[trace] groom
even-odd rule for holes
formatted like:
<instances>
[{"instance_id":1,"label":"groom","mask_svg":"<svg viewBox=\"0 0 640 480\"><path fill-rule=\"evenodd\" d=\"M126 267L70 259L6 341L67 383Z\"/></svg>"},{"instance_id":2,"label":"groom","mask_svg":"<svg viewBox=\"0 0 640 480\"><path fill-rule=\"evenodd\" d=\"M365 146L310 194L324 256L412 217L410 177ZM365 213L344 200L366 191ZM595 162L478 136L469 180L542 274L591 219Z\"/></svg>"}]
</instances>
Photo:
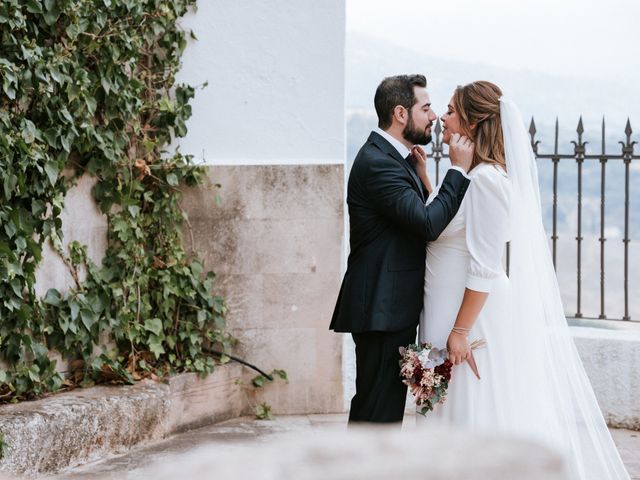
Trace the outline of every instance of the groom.
<instances>
[{"instance_id":1,"label":"groom","mask_svg":"<svg viewBox=\"0 0 640 480\"><path fill-rule=\"evenodd\" d=\"M335 332L351 332L356 346L356 393L351 402L349 422L402 422L407 390L399 375L399 347L415 342L424 291L426 242L436 239L456 214L469 184L466 174L471 164L474 146L464 137L451 142L449 151L453 167L447 173L438 194L430 204L425 206L427 194L419 179L409 152L413 145L425 145L431 141L431 126L436 117L432 110L424 75L399 75L384 79L377 88L374 101L378 119L378 128L373 131L355 158L349 177L347 199L350 221L350 251L347 267L330 326Z\"/></svg>"}]
</instances>

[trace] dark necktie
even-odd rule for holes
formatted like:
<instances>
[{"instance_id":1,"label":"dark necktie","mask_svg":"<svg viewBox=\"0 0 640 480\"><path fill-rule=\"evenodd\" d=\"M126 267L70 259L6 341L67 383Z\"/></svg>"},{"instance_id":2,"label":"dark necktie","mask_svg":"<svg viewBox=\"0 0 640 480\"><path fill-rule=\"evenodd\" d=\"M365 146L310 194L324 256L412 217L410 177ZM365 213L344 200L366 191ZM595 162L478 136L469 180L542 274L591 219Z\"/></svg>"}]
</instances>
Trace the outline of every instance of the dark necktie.
<instances>
[{"instance_id":1,"label":"dark necktie","mask_svg":"<svg viewBox=\"0 0 640 480\"><path fill-rule=\"evenodd\" d=\"M417 174L417 171L411 152L407 157L405 157L405 161L408 163L411 168L411 172L414 180L416 183L421 196L424 201L424 191L422 183Z\"/></svg>"},{"instance_id":2,"label":"dark necktie","mask_svg":"<svg viewBox=\"0 0 640 480\"><path fill-rule=\"evenodd\" d=\"M415 163L413 157L411 153L408 153L410 154L406 156L405 159L411 167L416 174L417 174L417 171L415 167Z\"/></svg>"}]
</instances>

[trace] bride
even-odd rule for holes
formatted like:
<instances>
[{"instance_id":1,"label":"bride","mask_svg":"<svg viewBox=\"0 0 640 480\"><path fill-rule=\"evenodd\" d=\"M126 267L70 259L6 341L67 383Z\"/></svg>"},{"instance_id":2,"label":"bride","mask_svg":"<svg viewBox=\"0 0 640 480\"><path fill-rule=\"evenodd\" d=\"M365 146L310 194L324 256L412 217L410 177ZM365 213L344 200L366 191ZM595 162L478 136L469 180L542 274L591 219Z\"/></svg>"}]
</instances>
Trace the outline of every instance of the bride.
<instances>
[{"instance_id":1,"label":"bride","mask_svg":"<svg viewBox=\"0 0 640 480\"><path fill-rule=\"evenodd\" d=\"M458 213L437 240L427 244L424 308L420 318L419 340L447 348L454 367L446 402L427 415L425 424L442 423L480 431L506 432L542 441L565 456L572 479L588 480L629 479L603 418L567 326L541 216L536 163L522 119L516 106L502 97L500 88L487 81L478 81L456 89L442 120L445 144L457 135L466 135L475 142L475 155L470 173L471 183ZM466 360L470 355L470 342L483 338L488 346L473 352L480 377L476 377ZM422 181L430 189L424 153L417 147L413 152ZM503 262L507 243L510 242L508 276ZM437 187L427 202L437 195Z\"/></svg>"}]
</instances>

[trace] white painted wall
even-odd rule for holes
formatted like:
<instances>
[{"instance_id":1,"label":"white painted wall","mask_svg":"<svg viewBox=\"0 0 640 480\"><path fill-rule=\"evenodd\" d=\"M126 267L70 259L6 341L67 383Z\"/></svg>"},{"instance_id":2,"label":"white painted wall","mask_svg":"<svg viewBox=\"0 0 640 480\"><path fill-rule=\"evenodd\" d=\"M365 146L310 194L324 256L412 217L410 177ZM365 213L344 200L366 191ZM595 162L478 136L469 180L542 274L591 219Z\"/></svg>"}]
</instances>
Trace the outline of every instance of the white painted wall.
<instances>
[{"instance_id":1,"label":"white painted wall","mask_svg":"<svg viewBox=\"0 0 640 480\"><path fill-rule=\"evenodd\" d=\"M193 102L193 115L187 125L189 133L186 138L177 140L183 153L191 154L209 164L227 165L344 163L345 149L344 90L345 52L345 0L242 0L198 0L198 12L189 14L180 22L184 27L193 30L198 40L190 40L183 57L183 66L176 80L196 86L208 82L208 87L198 91Z\"/></svg>"}]
</instances>

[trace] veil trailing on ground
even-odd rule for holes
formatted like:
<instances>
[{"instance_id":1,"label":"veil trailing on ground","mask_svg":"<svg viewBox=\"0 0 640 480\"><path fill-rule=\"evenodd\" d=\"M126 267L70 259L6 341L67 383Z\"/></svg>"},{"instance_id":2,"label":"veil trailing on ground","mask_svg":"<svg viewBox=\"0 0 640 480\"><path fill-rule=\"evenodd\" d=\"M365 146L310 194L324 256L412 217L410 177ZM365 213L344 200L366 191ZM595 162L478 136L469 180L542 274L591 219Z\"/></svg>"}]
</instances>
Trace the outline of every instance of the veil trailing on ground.
<instances>
[{"instance_id":1,"label":"veil trailing on ground","mask_svg":"<svg viewBox=\"0 0 640 480\"><path fill-rule=\"evenodd\" d=\"M605 423L592 388L570 334L562 306L557 280L542 219L536 162L520 112L513 102L504 98L499 102L504 137L507 172L512 184L510 223L510 264L509 273L512 295L511 355L513 360L508 367L509 395L514 396L506 403L512 411L506 413L515 432L532 432L543 441L565 454L572 478L583 480L630 479L627 473Z\"/></svg>"}]
</instances>

